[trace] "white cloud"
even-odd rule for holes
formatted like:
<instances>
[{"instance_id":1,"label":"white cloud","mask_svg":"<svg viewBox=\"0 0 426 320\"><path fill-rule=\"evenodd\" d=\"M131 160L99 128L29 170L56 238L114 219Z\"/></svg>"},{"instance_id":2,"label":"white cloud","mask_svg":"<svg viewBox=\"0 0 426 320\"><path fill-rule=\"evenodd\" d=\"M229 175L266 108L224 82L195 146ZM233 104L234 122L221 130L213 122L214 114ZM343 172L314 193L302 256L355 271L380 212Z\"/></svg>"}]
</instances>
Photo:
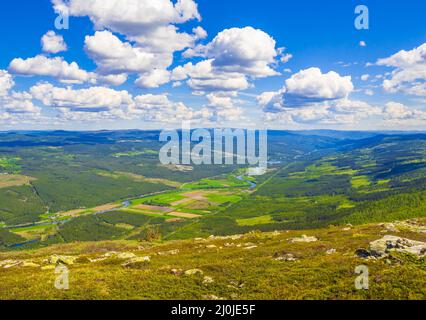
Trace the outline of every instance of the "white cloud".
<instances>
[{"instance_id":1,"label":"white cloud","mask_svg":"<svg viewBox=\"0 0 426 320\"><path fill-rule=\"evenodd\" d=\"M213 59L202 61L194 65L191 63L175 68L172 73L172 80L177 81L181 81L190 78L187 82L190 88L197 92L205 93L206 92L233 92L247 89L250 85L245 75L235 72L224 72L213 67Z\"/></svg>"},{"instance_id":2,"label":"white cloud","mask_svg":"<svg viewBox=\"0 0 426 320\"><path fill-rule=\"evenodd\" d=\"M96 63L101 73L109 74L120 73L140 73L149 71L152 67L157 65L154 54L145 52L145 51L139 48L134 48L130 43L122 42L119 38L108 31L103 31L101 32L96 32L94 36L87 36L85 40L85 48L90 57L92 57ZM167 64L171 62L168 60Z\"/></svg>"},{"instance_id":3,"label":"white cloud","mask_svg":"<svg viewBox=\"0 0 426 320\"><path fill-rule=\"evenodd\" d=\"M157 69L166 70L173 62L175 52L181 51L195 46L196 41L204 38L208 35L202 27L195 27L192 34L180 32L176 24L181 24L194 19L201 20L196 3L192 0L93 0L89 3L85 0L53 0L55 10L60 11L66 8L71 16L88 16L98 31L95 35L86 37L85 46L87 52L98 66L98 72L104 75L128 73L127 74L137 73L142 79L151 74L159 75ZM113 33L123 35L126 41L123 41ZM145 82L141 79L138 83Z\"/></svg>"},{"instance_id":4,"label":"white cloud","mask_svg":"<svg viewBox=\"0 0 426 320\"><path fill-rule=\"evenodd\" d=\"M394 69L389 78L385 79L383 83L384 89L389 92L401 92L412 95L421 96L426 96L426 43L412 50L408 51L402 50L395 54L387 58L379 59L375 64L381 66L393 67Z\"/></svg>"},{"instance_id":5,"label":"white cloud","mask_svg":"<svg viewBox=\"0 0 426 320\"><path fill-rule=\"evenodd\" d=\"M369 74L365 74L361 76L361 80L364 81L369 81L367 80L371 77L370 76Z\"/></svg>"},{"instance_id":6,"label":"white cloud","mask_svg":"<svg viewBox=\"0 0 426 320\"><path fill-rule=\"evenodd\" d=\"M15 84L11 75L5 70L0 70L0 97L7 95L9 91Z\"/></svg>"},{"instance_id":7,"label":"white cloud","mask_svg":"<svg viewBox=\"0 0 426 320\"><path fill-rule=\"evenodd\" d=\"M373 96L374 95L374 91L371 89L367 89L363 92L368 96Z\"/></svg>"},{"instance_id":8,"label":"white cloud","mask_svg":"<svg viewBox=\"0 0 426 320\"><path fill-rule=\"evenodd\" d=\"M298 108L289 108L283 109L279 112L266 112L265 116L268 121L276 121L291 124L305 124L328 125L342 125L355 124L368 117L382 114L382 108L372 106L362 101L355 101L347 99L337 100L313 104Z\"/></svg>"},{"instance_id":9,"label":"white cloud","mask_svg":"<svg viewBox=\"0 0 426 320\"><path fill-rule=\"evenodd\" d=\"M264 112L269 113L277 113L282 112L286 110L284 103L284 95L286 91L286 89L284 88L276 92L265 92L258 96L257 99L258 104L262 107Z\"/></svg>"},{"instance_id":10,"label":"white cloud","mask_svg":"<svg viewBox=\"0 0 426 320\"><path fill-rule=\"evenodd\" d=\"M205 30L200 26L199 26L193 29L193 31L194 35L198 38L196 39L203 39L207 38L208 34L206 30Z\"/></svg>"},{"instance_id":11,"label":"white cloud","mask_svg":"<svg viewBox=\"0 0 426 320\"><path fill-rule=\"evenodd\" d=\"M388 102L384 109L384 116L385 120L400 120L398 121L405 120L426 120L426 112L421 110L408 107L403 104L395 102Z\"/></svg>"},{"instance_id":12,"label":"white cloud","mask_svg":"<svg viewBox=\"0 0 426 320\"><path fill-rule=\"evenodd\" d=\"M238 106L242 102L234 96L226 95L218 93L211 93L206 96L207 97L208 103L203 107L201 111L204 119L212 123L222 122L229 121L242 121L244 118L243 114L244 110Z\"/></svg>"},{"instance_id":13,"label":"white cloud","mask_svg":"<svg viewBox=\"0 0 426 320\"><path fill-rule=\"evenodd\" d=\"M130 111L132 115L137 115L146 121L157 121L163 123L177 123L184 120L190 120L196 117L197 113L180 102L174 102L170 101L167 95L157 95L147 94L134 97L134 104Z\"/></svg>"},{"instance_id":14,"label":"white cloud","mask_svg":"<svg viewBox=\"0 0 426 320\"><path fill-rule=\"evenodd\" d=\"M53 31L49 31L42 37L41 42L43 51L47 53L51 53L55 54L67 50L67 46L63 38L63 36L59 35L58 35Z\"/></svg>"},{"instance_id":15,"label":"white cloud","mask_svg":"<svg viewBox=\"0 0 426 320\"><path fill-rule=\"evenodd\" d=\"M250 27L238 28L226 29L221 32L209 43L205 45L199 45L185 52L183 57L201 57L206 59L195 64L189 63L175 68L172 72L171 80L179 82L185 80L189 87L193 90L194 94L201 95L213 93L223 95L235 95L240 91L250 88L253 80L271 76L280 75L274 69L279 61L278 57L283 57L284 61L290 59L290 55L283 55L284 48L276 48L276 41L264 31Z\"/></svg>"},{"instance_id":16,"label":"white cloud","mask_svg":"<svg viewBox=\"0 0 426 320\"><path fill-rule=\"evenodd\" d=\"M199 48L199 55L204 56L213 60L213 66L227 72L236 72L256 77L266 77L280 74L272 69L270 65L274 63L278 53L275 40L263 31L249 27L244 28L235 28L223 30L207 45Z\"/></svg>"},{"instance_id":17,"label":"white cloud","mask_svg":"<svg viewBox=\"0 0 426 320\"><path fill-rule=\"evenodd\" d=\"M97 75L97 78L95 82L98 82L103 83L109 85L119 86L123 84L127 81L127 77L128 78L126 74L111 74L109 75L104 76L102 75Z\"/></svg>"},{"instance_id":18,"label":"white cloud","mask_svg":"<svg viewBox=\"0 0 426 320\"><path fill-rule=\"evenodd\" d=\"M65 108L78 111L91 112L96 112L116 109L125 108L132 104L132 96L126 91L118 91L104 87L91 87L87 89L80 89L76 90L69 87L65 88L55 87L51 84L47 83L41 83L32 87L30 91L34 99L38 100L48 107Z\"/></svg>"},{"instance_id":19,"label":"white cloud","mask_svg":"<svg viewBox=\"0 0 426 320\"><path fill-rule=\"evenodd\" d=\"M283 54L280 59L281 62L283 63L287 63L289 61L293 58L293 55L288 53L287 54Z\"/></svg>"},{"instance_id":20,"label":"white cloud","mask_svg":"<svg viewBox=\"0 0 426 320\"><path fill-rule=\"evenodd\" d=\"M329 100L335 100L347 98L348 96L354 89L350 76L341 76L337 73L333 71L323 74L319 68L311 68L299 71L290 78L285 81L285 85L287 93L287 106L303 106L304 104L324 101Z\"/></svg>"},{"instance_id":21,"label":"white cloud","mask_svg":"<svg viewBox=\"0 0 426 320\"><path fill-rule=\"evenodd\" d=\"M12 92L9 96L2 99L0 97L0 101L1 105L0 108L10 114L39 114L41 111L41 109L33 104L32 100L32 96L29 94L24 92L20 93L16 92Z\"/></svg>"},{"instance_id":22,"label":"white cloud","mask_svg":"<svg viewBox=\"0 0 426 320\"><path fill-rule=\"evenodd\" d=\"M89 1L85 0L53 0L54 8L58 11L63 11L63 7L69 10L71 16L88 16L94 24L96 29L101 30L106 28L127 36L138 36L144 32L149 32L160 26L183 23L193 19L201 20L196 3L192 0L178 0L175 4L169 0L93 0Z\"/></svg>"},{"instance_id":23,"label":"white cloud","mask_svg":"<svg viewBox=\"0 0 426 320\"><path fill-rule=\"evenodd\" d=\"M69 63L64 61L62 57L49 58L39 55L33 58L23 59L19 58L13 59L9 66L9 71L14 74L29 76L48 76L56 78L60 81L81 83L89 80L91 76L89 73L81 69L76 62Z\"/></svg>"},{"instance_id":24,"label":"white cloud","mask_svg":"<svg viewBox=\"0 0 426 320\"><path fill-rule=\"evenodd\" d=\"M364 47L368 46L367 45L365 41L360 41L359 44L359 46Z\"/></svg>"},{"instance_id":25,"label":"white cloud","mask_svg":"<svg viewBox=\"0 0 426 320\"><path fill-rule=\"evenodd\" d=\"M142 75L137 79L135 83L138 87L147 88L157 88L162 85L167 83L170 82L171 77L171 73L169 71L160 69L155 69L149 73Z\"/></svg>"},{"instance_id":26,"label":"white cloud","mask_svg":"<svg viewBox=\"0 0 426 320\"><path fill-rule=\"evenodd\" d=\"M0 70L0 116L1 120L11 119L15 114L40 114L41 109L35 106L32 102L32 98L30 94L23 92L17 92L11 91L15 84L12 77L8 72L4 70Z\"/></svg>"},{"instance_id":27,"label":"white cloud","mask_svg":"<svg viewBox=\"0 0 426 320\"><path fill-rule=\"evenodd\" d=\"M381 114L382 112L381 108L372 106L365 102L349 99L350 92L353 92L354 88L350 77L344 77L335 72L322 73L320 69L316 68L309 68L311 69L302 70L285 81L285 85L281 90L274 92L265 92L257 97L258 104L262 107L266 120L282 122L289 124L324 124L331 125L354 124L368 117Z\"/></svg>"}]
</instances>

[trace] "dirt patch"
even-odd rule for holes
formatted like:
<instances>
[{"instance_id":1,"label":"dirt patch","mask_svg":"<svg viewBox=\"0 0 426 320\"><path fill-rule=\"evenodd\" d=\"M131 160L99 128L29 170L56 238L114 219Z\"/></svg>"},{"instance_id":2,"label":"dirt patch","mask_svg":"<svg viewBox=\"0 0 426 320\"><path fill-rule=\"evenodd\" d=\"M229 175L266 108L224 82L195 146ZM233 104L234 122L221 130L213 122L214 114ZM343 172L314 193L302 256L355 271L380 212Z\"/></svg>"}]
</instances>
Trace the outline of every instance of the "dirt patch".
<instances>
[{"instance_id":1,"label":"dirt patch","mask_svg":"<svg viewBox=\"0 0 426 320\"><path fill-rule=\"evenodd\" d=\"M173 216L181 218L193 219L201 217L201 215L194 214L188 213L177 212L168 213L170 214L168 215Z\"/></svg>"},{"instance_id":2,"label":"dirt patch","mask_svg":"<svg viewBox=\"0 0 426 320\"><path fill-rule=\"evenodd\" d=\"M37 180L35 178L17 174L0 174L0 188L6 188L10 187L17 186L29 185L31 181Z\"/></svg>"},{"instance_id":3,"label":"dirt patch","mask_svg":"<svg viewBox=\"0 0 426 320\"><path fill-rule=\"evenodd\" d=\"M173 223L182 222L185 220L181 218L171 218L173 219L168 219L167 218L166 223Z\"/></svg>"},{"instance_id":4,"label":"dirt patch","mask_svg":"<svg viewBox=\"0 0 426 320\"><path fill-rule=\"evenodd\" d=\"M170 187L177 188L181 186L181 183L178 182L165 179L155 178L150 178L140 175L128 172L110 172L104 171L106 172L98 172L98 175L112 178L117 179L124 177L132 180L138 182L145 182L157 184L162 184Z\"/></svg>"},{"instance_id":5,"label":"dirt patch","mask_svg":"<svg viewBox=\"0 0 426 320\"><path fill-rule=\"evenodd\" d=\"M179 200L175 202L171 203L171 206L178 206L184 204L185 204L191 201L193 199L186 198L185 199Z\"/></svg>"},{"instance_id":6,"label":"dirt patch","mask_svg":"<svg viewBox=\"0 0 426 320\"><path fill-rule=\"evenodd\" d=\"M197 200L190 203L186 206L184 206L188 209L196 210L200 210L209 209L212 205L213 204L205 201L199 201Z\"/></svg>"},{"instance_id":7,"label":"dirt patch","mask_svg":"<svg viewBox=\"0 0 426 320\"><path fill-rule=\"evenodd\" d=\"M194 168L192 166L178 165L159 165L166 168L169 170L174 171L186 172L190 172L193 171Z\"/></svg>"},{"instance_id":8,"label":"dirt patch","mask_svg":"<svg viewBox=\"0 0 426 320\"><path fill-rule=\"evenodd\" d=\"M86 209L75 209L77 210L72 210L65 212L59 213L59 215L69 217L73 217L77 216L82 213L86 211Z\"/></svg>"},{"instance_id":9,"label":"dirt patch","mask_svg":"<svg viewBox=\"0 0 426 320\"><path fill-rule=\"evenodd\" d=\"M166 207L161 206L157 206L145 205L141 204L134 207L135 209L151 211L159 211L165 213L172 212L173 210L173 209Z\"/></svg>"},{"instance_id":10,"label":"dirt patch","mask_svg":"<svg viewBox=\"0 0 426 320\"><path fill-rule=\"evenodd\" d=\"M112 210L118 208L122 206L119 204L106 204L108 205L104 205L93 208L92 210L96 212L100 212Z\"/></svg>"},{"instance_id":11,"label":"dirt patch","mask_svg":"<svg viewBox=\"0 0 426 320\"><path fill-rule=\"evenodd\" d=\"M204 201L208 200L205 198L206 192L202 191L195 191L193 192L189 192L182 195L186 197L187 198L195 200Z\"/></svg>"}]
</instances>

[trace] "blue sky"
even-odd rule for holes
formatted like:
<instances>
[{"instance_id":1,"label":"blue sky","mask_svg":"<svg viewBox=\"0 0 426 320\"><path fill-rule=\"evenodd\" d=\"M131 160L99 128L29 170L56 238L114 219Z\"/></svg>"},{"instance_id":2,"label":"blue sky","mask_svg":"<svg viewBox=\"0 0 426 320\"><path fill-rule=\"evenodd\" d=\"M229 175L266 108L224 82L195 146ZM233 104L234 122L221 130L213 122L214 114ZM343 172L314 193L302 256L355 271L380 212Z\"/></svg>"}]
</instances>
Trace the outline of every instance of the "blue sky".
<instances>
[{"instance_id":1,"label":"blue sky","mask_svg":"<svg viewBox=\"0 0 426 320\"><path fill-rule=\"evenodd\" d=\"M194 126L264 127L286 129L311 129L324 128L337 129L424 130L426 122L426 27L425 19L426 3L413 0L402 1L354 0L295 1L185 0L102 0L16 0L2 1L0 13L0 33L2 40L2 52L0 59L0 130L23 129L137 129L179 127L183 121L191 121ZM369 30L357 30L354 25L357 5L366 5L369 10ZM68 30L55 29L55 19L64 8L70 14Z\"/></svg>"}]
</instances>

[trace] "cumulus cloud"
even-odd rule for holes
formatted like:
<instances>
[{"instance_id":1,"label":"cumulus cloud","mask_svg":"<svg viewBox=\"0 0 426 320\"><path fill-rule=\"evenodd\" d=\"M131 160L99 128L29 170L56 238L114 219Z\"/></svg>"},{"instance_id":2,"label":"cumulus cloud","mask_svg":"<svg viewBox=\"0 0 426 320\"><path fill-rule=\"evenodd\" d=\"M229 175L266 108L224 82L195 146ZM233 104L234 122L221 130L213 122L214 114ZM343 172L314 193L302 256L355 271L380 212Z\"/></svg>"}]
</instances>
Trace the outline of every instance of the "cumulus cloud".
<instances>
[{"instance_id":1,"label":"cumulus cloud","mask_svg":"<svg viewBox=\"0 0 426 320\"><path fill-rule=\"evenodd\" d=\"M47 53L51 53L55 54L67 50L67 46L62 35L58 35L53 31L49 31L42 37L41 42L43 51Z\"/></svg>"},{"instance_id":2,"label":"cumulus cloud","mask_svg":"<svg viewBox=\"0 0 426 320\"><path fill-rule=\"evenodd\" d=\"M322 73L317 67L299 71L290 78L285 81L285 85L281 90L274 92L265 92L257 97L257 101L262 108L268 121L279 121L287 123L316 124L352 124L370 116L378 115L382 113L381 108L373 106L361 101L348 99L354 88L350 77L342 76L335 72Z\"/></svg>"},{"instance_id":3,"label":"cumulus cloud","mask_svg":"<svg viewBox=\"0 0 426 320\"><path fill-rule=\"evenodd\" d=\"M141 73L151 70L152 66L156 66L155 55L147 52L140 48L134 48L130 43L122 42L119 38L108 31L104 31L100 32L96 32L94 36L87 36L85 40L85 48L90 57L93 58L97 65L100 72L105 74L128 73Z\"/></svg>"},{"instance_id":4,"label":"cumulus cloud","mask_svg":"<svg viewBox=\"0 0 426 320\"><path fill-rule=\"evenodd\" d=\"M286 110L286 108L284 104L284 95L286 91L286 89L284 88L280 90L275 92L265 92L258 96L257 99L258 104L262 106L264 112L271 113L277 113L282 112Z\"/></svg>"},{"instance_id":5,"label":"cumulus cloud","mask_svg":"<svg viewBox=\"0 0 426 320\"><path fill-rule=\"evenodd\" d=\"M266 110L265 117L268 121L276 121L288 124L310 124L333 125L355 124L368 117L382 114L382 108L372 106L365 102L361 101L345 99L339 100L317 103L298 108L289 108L281 109L280 112L266 112L269 110Z\"/></svg>"},{"instance_id":6,"label":"cumulus cloud","mask_svg":"<svg viewBox=\"0 0 426 320\"><path fill-rule=\"evenodd\" d=\"M76 90L69 87L65 88L56 87L48 83L41 83L31 87L30 92L34 99L38 100L48 107L63 108L85 112L97 112L110 110L124 108L132 104L132 96L126 91L117 91L110 88L102 87L92 87L85 89L80 89Z\"/></svg>"},{"instance_id":7,"label":"cumulus cloud","mask_svg":"<svg viewBox=\"0 0 426 320\"><path fill-rule=\"evenodd\" d=\"M87 53L96 63L101 74L106 75L128 73L126 74L137 73L142 78L138 83L143 83L145 77L158 75L157 69L165 70L173 63L174 53L195 46L195 42L206 37L207 33L202 27L193 28L193 34L179 31L177 25L193 20L201 20L196 3L192 0L94 0L89 3L85 0L53 0L55 10L60 12L66 9L72 16L88 16L98 31L95 35L86 37L85 46ZM126 41L123 41L113 33L123 35Z\"/></svg>"},{"instance_id":8,"label":"cumulus cloud","mask_svg":"<svg viewBox=\"0 0 426 320\"><path fill-rule=\"evenodd\" d=\"M93 0L89 2L86 0L52 0L55 10L62 12L67 9L72 16L88 16L98 30L106 28L127 36L138 36L143 32L148 32L160 26L183 23L193 19L201 20L196 3L192 0L179 0L174 3L169 0Z\"/></svg>"},{"instance_id":9,"label":"cumulus cloud","mask_svg":"<svg viewBox=\"0 0 426 320\"><path fill-rule=\"evenodd\" d=\"M361 80L364 81L368 81L370 77L370 75L369 74L365 74L361 76Z\"/></svg>"},{"instance_id":10,"label":"cumulus cloud","mask_svg":"<svg viewBox=\"0 0 426 320\"><path fill-rule=\"evenodd\" d=\"M39 114L42 110L33 104L31 95L25 92L19 92L11 91L15 84L11 75L5 70L0 70L0 120L8 120L12 119L14 115L33 114Z\"/></svg>"},{"instance_id":11,"label":"cumulus cloud","mask_svg":"<svg viewBox=\"0 0 426 320\"><path fill-rule=\"evenodd\" d=\"M3 96L7 95L9 91L15 84L11 75L5 70L0 70L0 97Z\"/></svg>"},{"instance_id":12,"label":"cumulus cloud","mask_svg":"<svg viewBox=\"0 0 426 320\"><path fill-rule=\"evenodd\" d=\"M145 88L157 88L162 85L167 83L170 82L171 74L169 71L161 69L156 69L148 73L142 75L136 80L135 84L140 87Z\"/></svg>"},{"instance_id":13,"label":"cumulus cloud","mask_svg":"<svg viewBox=\"0 0 426 320\"><path fill-rule=\"evenodd\" d=\"M329 100L335 100L347 98L348 96L354 89L350 76L341 76L337 73L333 71L323 74L319 68L310 68L301 71L295 74L290 78L285 81L285 85L287 92L287 105L302 106L308 103L319 102Z\"/></svg>"},{"instance_id":14,"label":"cumulus cloud","mask_svg":"<svg viewBox=\"0 0 426 320\"><path fill-rule=\"evenodd\" d=\"M418 109L408 107L403 104L396 102L391 101L387 103L384 109L384 119L389 121L396 120L400 121L403 120L426 120L426 112Z\"/></svg>"},{"instance_id":15,"label":"cumulus cloud","mask_svg":"<svg viewBox=\"0 0 426 320\"><path fill-rule=\"evenodd\" d=\"M426 43L409 51L403 50L389 57L380 59L376 62L376 65L390 67L394 68L390 76L384 80L383 85L384 89L389 92L401 92L418 96L426 96Z\"/></svg>"},{"instance_id":16,"label":"cumulus cloud","mask_svg":"<svg viewBox=\"0 0 426 320\"><path fill-rule=\"evenodd\" d=\"M61 57L49 58L42 55L37 56L32 58L24 59L19 58L13 59L9 66L9 71L14 74L29 76L48 76L56 78L61 81L70 82L81 83L89 80L91 76L88 72L80 68L76 62L68 63Z\"/></svg>"},{"instance_id":17,"label":"cumulus cloud","mask_svg":"<svg viewBox=\"0 0 426 320\"><path fill-rule=\"evenodd\" d=\"M214 67L222 71L229 72L235 72L248 75L258 78L276 75L280 74L271 68L271 64L275 63L276 58L279 54L279 50L277 49L275 40L264 31L250 27L236 28L226 29L219 33L211 42L204 46L199 46L194 50L187 53L187 56L199 56L211 59Z\"/></svg>"},{"instance_id":18,"label":"cumulus cloud","mask_svg":"<svg viewBox=\"0 0 426 320\"><path fill-rule=\"evenodd\" d=\"M246 76L243 74L236 72L227 72L213 67L213 59L209 59L200 62L196 64L188 63L186 65L175 68L172 73L172 80L176 81L180 81L190 78L187 82L190 88L197 92L203 93L210 92L233 92L247 89L250 85Z\"/></svg>"},{"instance_id":19,"label":"cumulus cloud","mask_svg":"<svg viewBox=\"0 0 426 320\"><path fill-rule=\"evenodd\" d=\"M279 56L283 54L283 49L277 48L275 40L264 31L250 27L243 28L233 28L224 30L217 35L211 42L205 45L199 45L185 53L185 57L193 57L198 56L206 59L195 64L191 63L181 66L175 68L172 72L171 80L179 82L186 80L186 82L195 94L209 94L213 93L220 94L235 95L240 91L250 88L254 79L272 76L280 74L274 68L277 62ZM290 59L290 55L285 55L283 59ZM211 104L210 98L207 96L209 104Z\"/></svg>"},{"instance_id":20,"label":"cumulus cloud","mask_svg":"<svg viewBox=\"0 0 426 320\"><path fill-rule=\"evenodd\" d=\"M0 98L0 102L1 104L0 108L10 114L39 114L41 111L41 109L33 104L32 100L32 96L28 93L24 92L14 92L6 97Z\"/></svg>"},{"instance_id":21,"label":"cumulus cloud","mask_svg":"<svg viewBox=\"0 0 426 320\"><path fill-rule=\"evenodd\" d=\"M239 121L243 120L243 116L244 110L239 106L242 102L234 96L230 95L223 94L217 93L211 93L207 95L208 103L203 107L202 112L204 118L212 123L228 121Z\"/></svg>"},{"instance_id":22,"label":"cumulus cloud","mask_svg":"<svg viewBox=\"0 0 426 320\"><path fill-rule=\"evenodd\" d=\"M49 83L40 83L31 87L29 96L33 99L39 101L46 107L55 109L58 113L57 118L63 121L82 121L87 122L103 120L111 120L118 119L133 120L138 119L148 121L156 121L162 123L176 123L183 120L189 120L202 117L201 113L197 112L180 102L174 102L169 99L167 95L157 95L147 94L134 97L126 90L119 91L105 87L92 87L85 89L79 89L56 87Z\"/></svg>"},{"instance_id":23,"label":"cumulus cloud","mask_svg":"<svg viewBox=\"0 0 426 320\"><path fill-rule=\"evenodd\" d=\"M193 110L181 102L176 102L170 101L167 95L157 95L147 94L134 97L134 104L130 111L132 115L136 115L147 121L156 121L164 123L177 123L184 120L191 120L202 117L202 114Z\"/></svg>"}]
</instances>

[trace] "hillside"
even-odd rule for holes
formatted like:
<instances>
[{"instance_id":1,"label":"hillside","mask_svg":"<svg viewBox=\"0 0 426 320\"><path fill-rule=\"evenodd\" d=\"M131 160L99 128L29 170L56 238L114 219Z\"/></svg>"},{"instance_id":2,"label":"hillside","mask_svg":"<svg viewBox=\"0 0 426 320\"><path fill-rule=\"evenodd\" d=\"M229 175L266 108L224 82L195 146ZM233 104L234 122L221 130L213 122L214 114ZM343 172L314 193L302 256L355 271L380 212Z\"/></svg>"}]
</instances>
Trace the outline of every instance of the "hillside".
<instances>
[{"instance_id":1,"label":"hillside","mask_svg":"<svg viewBox=\"0 0 426 320\"><path fill-rule=\"evenodd\" d=\"M384 224L373 224L358 226L332 227L307 231L287 231L266 233L256 232L225 237L213 237L163 243L152 243L132 241L117 241L78 243L48 247L43 249L10 253L0 253L0 280L2 284L0 292L0 299L426 299L426 219ZM59 262L69 268L69 290L58 290L54 288L55 267ZM356 290L354 283L356 277L355 268L360 265L366 265L369 269L369 290ZM397 241L373 242L388 236L396 236Z\"/></svg>"}]
</instances>

